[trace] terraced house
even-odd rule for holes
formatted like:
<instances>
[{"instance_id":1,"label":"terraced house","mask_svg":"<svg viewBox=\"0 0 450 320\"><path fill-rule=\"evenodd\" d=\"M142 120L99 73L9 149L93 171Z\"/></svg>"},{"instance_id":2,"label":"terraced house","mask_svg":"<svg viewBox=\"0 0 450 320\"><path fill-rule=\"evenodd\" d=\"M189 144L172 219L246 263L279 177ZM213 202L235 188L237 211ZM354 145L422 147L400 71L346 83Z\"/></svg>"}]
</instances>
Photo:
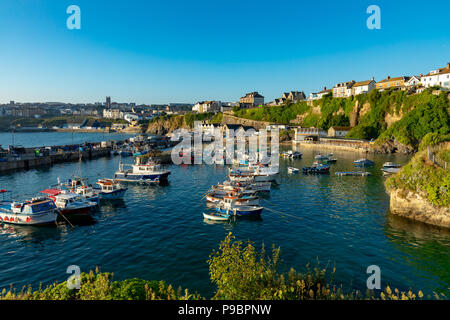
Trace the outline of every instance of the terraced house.
<instances>
[{"instance_id":1,"label":"terraced house","mask_svg":"<svg viewBox=\"0 0 450 320\"><path fill-rule=\"evenodd\" d=\"M352 81L345 82L336 84L333 88L332 90L333 94L333 98L346 98L351 96L352 94L352 88L355 83L356 83L353 79Z\"/></svg>"},{"instance_id":2,"label":"terraced house","mask_svg":"<svg viewBox=\"0 0 450 320\"><path fill-rule=\"evenodd\" d=\"M374 89L375 89L376 85L376 81L375 83L373 76L371 80L362 81L354 83L351 89L352 95L357 95L365 93L368 93Z\"/></svg>"},{"instance_id":3,"label":"terraced house","mask_svg":"<svg viewBox=\"0 0 450 320\"><path fill-rule=\"evenodd\" d=\"M260 105L264 105L264 97L257 92L250 92L252 93L248 93L244 96L240 98L240 104L241 108L249 108L256 107Z\"/></svg>"},{"instance_id":4,"label":"terraced house","mask_svg":"<svg viewBox=\"0 0 450 320\"><path fill-rule=\"evenodd\" d=\"M403 76L392 78L388 75L387 78L380 81L376 83L376 88L380 90L384 90L392 88L400 88L404 87L406 82L408 81L410 77L404 76Z\"/></svg>"},{"instance_id":5,"label":"terraced house","mask_svg":"<svg viewBox=\"0 0 450 320\"><path fill-rule=\"evenodd\" d=\"M448 62L446 67L435 70L430 71L429 73L424 76L421 77L421 82L424 87L430 87L437 86L442 87L448 89L450 89L450 62L449 64Z\"/></svg>"}]
</instances>

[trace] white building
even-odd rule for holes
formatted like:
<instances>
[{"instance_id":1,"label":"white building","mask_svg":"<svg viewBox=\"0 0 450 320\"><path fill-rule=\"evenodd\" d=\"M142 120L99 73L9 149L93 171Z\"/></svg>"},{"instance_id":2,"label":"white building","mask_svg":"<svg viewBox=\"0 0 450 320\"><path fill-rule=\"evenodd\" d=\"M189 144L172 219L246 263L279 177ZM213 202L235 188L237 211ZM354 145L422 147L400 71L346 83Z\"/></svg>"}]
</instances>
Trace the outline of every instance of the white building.
<instances>
[{"instance_id":1,"label":"white building","mask_svg":"<svg viewBox=\"0 0 450 320\"><path fill-rule=\"evenodd\" d=\"M316 93L310 93L310 94L307 100L309 100L308 101L321 99L323 96L331 92L330 88L328 91L326 87L323 88L325 89L321 91Z\"/></svg>"},{"instance_id":2,"label":"white building","mask_svg":"<svg viewBox=\"0 0 450 320\"><path fill-rule=\"evenodd\" d=\"M431 71L420 79L423 86L428 88L429 87L437 86L442 87L448 89L450 89L450 62L449 64L448 62L446 67Z\"/></svg>"},{"instance_id":3,"label":"white building","mask_svg":"<svg viewBox=\"0 0 450 320\"><path fill-rule=\"evenodd\" d=\"M357 95L365 93L368 93L374 89L375 89L376 85L376 82L374 81L374 77L370 80L362 81L354 83L351 89L352 96L353 95Z\"/></svg>"},{"instance_id":4,"label":"white building","mask_svg":"<svg viewBox=\"0 0 450 320\"><path fill-rule=\"evenodd\" d=\"M131 122L140 120L141 117L135 114L130 113L126 113L125 115L124 113L124 120L125 120L131 123Z\"/></svg>"},{"instance_id":5,"label":"white building","mask_svg":"<svg viewBox=\"0 0 450 320\"><path fill-rule=\"evenodd\" d=\"M346 98L351 96L352 94L352 87L355 83L355 81L353 80L351 81L345 82L336 84L332 89L333 93L333 98Z\"/></svg>"},{"instance_id":6,"label":"white building","mask_svg":"<svg viewBox=\"0 0 450 320\"><path fill-rule=\"evenodd\" d=\"M301 127L297 127L293 129L295 133L294 137L294 141L304 141L310 139L315 140L319 140L320 137L327 137L327 132L324 130L320 128L310 127L312 128Z\"/></svg>"},{"instance_id":7,"label":"white building","mask_svg":"<svg viewBox=\"0 0 450 320\"><path fill-rule=\"evenodd\" d=\"M115 119L123 119L124 115L123 112L118 109L104 109L103 112L103 116L104 118Z\"/></svg>"},{"instance_id":8,"label":"white building","mask_svg":"<svg viewBox=\"0 0 450 320\"><path fill-rule=\"evenodd\" d=\"M221 102L219 101L203 101L197 103L192 107L192 111L200 113L211 112L219 112L221 109Z\"/></svg>"},{"instance_id":9,"label":"white building","mask_svg":"<svg viewBox=\"0 0 450 320\"><path fill-rule=\"evenodd\" d=\"M409 78L408 80L404 82L404 86L407 87L414 87L420 85L420 83L422 75L418 76L414 76L410 77Z\"/></svg>"}]
</instances>

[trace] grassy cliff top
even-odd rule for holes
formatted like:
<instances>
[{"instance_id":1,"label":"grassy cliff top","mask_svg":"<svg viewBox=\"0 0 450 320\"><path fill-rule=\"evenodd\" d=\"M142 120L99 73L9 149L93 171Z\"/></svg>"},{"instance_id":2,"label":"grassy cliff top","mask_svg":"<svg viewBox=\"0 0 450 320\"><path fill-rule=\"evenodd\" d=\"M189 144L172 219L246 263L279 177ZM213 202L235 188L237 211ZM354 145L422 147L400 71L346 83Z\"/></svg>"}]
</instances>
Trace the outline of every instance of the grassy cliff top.
<instances>
[{"instance_id":1,"label":"grassy cliff top","mask_svg":"<svg viewBox=\"0 0 450 320\"><path fill-rule=\"evenodd\" d=\"M424 148L413 157L410 162L401 169L399 173L395 174L386 181L386 186L388 190L397 189L409 190L414 192L418 192L426 194L428 200L434 205L444 207L450 205L450 161L450 143L447 141L436 146L430 147L430 155L428 148Z\"/></svg>"}]
</instances>

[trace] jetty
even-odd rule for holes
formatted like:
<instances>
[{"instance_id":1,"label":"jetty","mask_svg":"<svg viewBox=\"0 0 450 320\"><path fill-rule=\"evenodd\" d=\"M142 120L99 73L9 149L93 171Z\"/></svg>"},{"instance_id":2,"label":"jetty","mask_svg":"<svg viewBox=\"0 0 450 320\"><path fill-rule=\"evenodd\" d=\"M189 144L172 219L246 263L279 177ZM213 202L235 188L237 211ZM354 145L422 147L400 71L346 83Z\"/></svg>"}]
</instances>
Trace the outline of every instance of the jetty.
<instances>
[{"instance_id":1,"label":"jetty","mask_svg":"<svg viewBox=\"0 0 450 320\"><path fill-rule=\"evenodd\" d=\"M335 174L339 176L366 176L370 175L370 172L356 171L348 171L344 172L336 172Z\"/></svg>"},{"instance_id":2,"label":"jetty","mask_svg":"<svg viewBox=\"0 0 450 320\"><path fill-rule=\"evenodd\" d=\"M144 148L156 151L157 155L161 153L157 151L159 147L169 146L171 143L164 140L158 140L150 139L145 141L137 139L130 138L125 140L113 140L89 143L51 146L29 147L25 148L21 146L10 146L4 150L0 145L0 173L17 170L25 170L42 167L48 167L57 163L70 162L75 162L81 160L90 160L102 157L108 157L115 154L115 151L119 150L125 146L138 150ZM171 154L166 152L161 154L163 162L168 162Z\"/></svg>"}]
</instances>

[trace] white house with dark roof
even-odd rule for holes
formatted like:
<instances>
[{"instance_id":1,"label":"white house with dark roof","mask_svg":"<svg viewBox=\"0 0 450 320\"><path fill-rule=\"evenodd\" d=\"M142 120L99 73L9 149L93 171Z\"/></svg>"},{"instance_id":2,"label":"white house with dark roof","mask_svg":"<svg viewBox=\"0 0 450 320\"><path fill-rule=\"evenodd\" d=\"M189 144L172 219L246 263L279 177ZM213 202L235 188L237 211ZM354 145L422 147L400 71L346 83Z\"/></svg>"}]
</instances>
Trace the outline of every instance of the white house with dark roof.
<instances>
[{"instance_id":1,"label":"white house with dark roof","mask_svg":"<svg viewBox=\"0 0 450 320\"><path fill-rule=\"evenodd\" d=\"M435 70L430 71L430 72L421 78L421 82L424 87L428 87L439 86L448 89L450 89L450 62L449 64L448 62L446 67Z\"/></svg>"},{"instance_id":2,"label":"white house with dark roof","mask_svg":"<svg viewBox=\"0 0 450 320\"><path fill-rule=\"evenodd\" d=\"M404 84L405 87L415 87L420 85L421 83L421 79L422 75L418 75L420 76L413 76L409 77L409 78Z\"/></svg>"}]
</instances>

